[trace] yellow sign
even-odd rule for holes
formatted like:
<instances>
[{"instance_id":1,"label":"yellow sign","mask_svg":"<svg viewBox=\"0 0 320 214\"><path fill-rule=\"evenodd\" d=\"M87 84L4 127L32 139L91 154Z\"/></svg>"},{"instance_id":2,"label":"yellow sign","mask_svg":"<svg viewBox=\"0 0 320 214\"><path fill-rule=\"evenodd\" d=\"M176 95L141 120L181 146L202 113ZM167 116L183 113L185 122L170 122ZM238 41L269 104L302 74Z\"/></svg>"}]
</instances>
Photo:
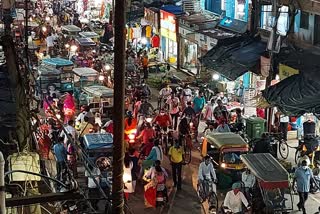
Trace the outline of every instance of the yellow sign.
<instances>
[{"instance_id":1,"label":"yellow sign","mask_svg":"<svg viewBox=\"0 0 320 214\"><path fill-rule=\"evenodd\" d=\"M161 36L168 38L173 41L176 41L176 33L164 28L161 28L160 30Z\"/></svg>"},{"instance_id":2,"label":"yellow sign","mask_svg":"<svg viewBox=\"0 0 320 214\"><path fill-rule=\"evenodd\" d=\"M299 70L297 70L288 66L281 64L279 64L279 76L280 80L284 80L286 78L296 74L299 74Z\"/></svg>"}]
</instances>

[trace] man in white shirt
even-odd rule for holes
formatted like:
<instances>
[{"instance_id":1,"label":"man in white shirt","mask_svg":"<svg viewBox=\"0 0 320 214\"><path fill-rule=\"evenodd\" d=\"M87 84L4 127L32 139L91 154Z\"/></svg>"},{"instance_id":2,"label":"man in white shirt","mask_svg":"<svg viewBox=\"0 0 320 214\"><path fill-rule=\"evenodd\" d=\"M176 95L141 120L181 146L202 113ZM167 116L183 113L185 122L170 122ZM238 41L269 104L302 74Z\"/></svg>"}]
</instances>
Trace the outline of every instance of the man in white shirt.
<instances>
[{"instance_id":1,"label":"man in white shirt","mask_svg":"<svg viewBox=\"0 0 320 214\"><path fill-rule=\"evenodd\" d=\"M54 46L54 42L55 38L51 33L49 33L47 38L46 39L47 51L50 55L51 54L51 50L52 50Z\"/></svg>"},{"instance_id":2,"label":"man in white shirt","mask_svg":"<svg viewBox=\"0 0 320 214\"><path fill-rule=\"evenodd\" d=\"M234 183L232 186L232 190L227 193L224 202L224 208L227 209L231 210L232 213L237 214L243 214L242 205L243 203L248 210L249 208L249 204L246 198L242 192L240 191L241 185L240 183Z\"/></svg>"},{"instance_id":3,"label":"man in white shirt","mask_svg":"<svg viewBox=\"0 0 320 214\"><path fill-rule=\"evenodd\" d=\"M216 193L216 187L217 177L215 172L214 167L211 161L210 160L210 156L208 155L206 155L203 162L200 164L198 172L198 184L201 185L203 193L206 199L209 195L210 191L210 189L207 188L210 188L207 184L211 185L211 191L215 193ZM210 210L214 208L215 204L209 204L209 208ZM209 183L206 182L208 181Z\"/></svg>"},{"instance_id":4,"label":"man in white shirt","mask_svg":"<svg viewBox=\"0 0 320 214\"><path fill-rule=\"evenodd\" d=\"M253 175L249 169L246 169L242 174L242 182L243 182L245 187L245 191L246 197L248 197L250 192L255 184L256 180L254 175Z\"/></svg>"},{"instance_id":5,"label":"man in white shirt","mask_svg":"<svg viewBox=\"0 0 320 214\"><path fill-rule=\"evenodd\" d=\"M172 89L171 89L170 85L166 85L166 87L162 88L159 93L161 99L165 101L164 102L166 102L166 100L170 97L172 93Z\"/></svg>"}]
</instances>

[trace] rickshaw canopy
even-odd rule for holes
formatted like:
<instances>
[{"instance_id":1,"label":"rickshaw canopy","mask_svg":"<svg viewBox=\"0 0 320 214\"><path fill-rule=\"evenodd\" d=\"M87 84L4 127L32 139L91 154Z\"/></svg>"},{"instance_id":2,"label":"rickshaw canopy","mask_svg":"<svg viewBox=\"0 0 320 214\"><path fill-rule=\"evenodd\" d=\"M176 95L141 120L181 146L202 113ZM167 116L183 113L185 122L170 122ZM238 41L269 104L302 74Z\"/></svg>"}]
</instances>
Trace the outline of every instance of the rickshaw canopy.
<instances>
[{"instance_id":1,"label":"rickshaw canopy","mask_svg":"<svg viewBox=\"0 0 320 214\"><path fill-rule=\"evenodd\" d=\"M96 46L96 43L90 38L77 38L76 41L80 46L85 47Z\"/></svg>"},{"instance_id":2,"label":"rickshaw canopy","mask_svg":"<svg viewBox=\"0 0 320 214\"><path fill-rule=\"evenodd\" d=\"M81 32L81 28L78 27L74 25L65 25L61 27L62 30L73 33L76 32Z\"/></svg>"},{"instance_id":3,"label":"rickshaw canopy","mask_svg":"<svg viewBox=\"0 0 320 214\"><path fill-rule=\"evenodd\" d=\"M87 150L104 149L111 149L113 146L113 135L109 133L102 133L104 134L98 133L92 133L84 135L84 145Z\"/></svg>"},{"instance_id":4,"label":"rickshaw canopy","mask_svg":"<svg viewBox=\"0 0 320 214\"><path fill-rule=\"evenodd\" d=\"M88 86L83 88L83 91L89 94L90 94L95 97L101 97L99 98L106 97L113 97L114 91L113 89L105 87L106 86L98 85L94 85L92 86Z\"/></svg>"},{"instance_id":5,"label":"rickshaw canopy","mask_svg":"<svg viewBox=\"0 0 320 214\"><path fill-rule=\"evenodd\" d=\"M80 77L85 77L98 76L99 74L99 72L92 68L87 67L84 67L80 68L74 68L73 70L74 74L75 74Z\"/></svg>"},{"instance_id":6,"label":"rickshaw canopy","mask_svg":"<svg viewBox=\"0 0 320 214\"><path fill-rule=\"evenodd\" d=\"M59 70L51 66L49 66L45 64L41 64L38 68L38 72L40 76L56 76L61 74L62 72Z\"/></svg>"},{"instance_id":7,"label":"rickshaw canopy","mask_svg":"<svg viewBox=\"0 0 320 214\"><path fill-rule=\"evenodd\" d=\"M252 173L258 180L261 187L265 189L284 188L289 188L289 177L288 173L284 167L269 153L257 153L255 154L249 154L241 155L240 157L243 162Z\"/></svg>"},{"instance_id":8,"label":"rickshaw canopy","mask_svg":"<svg viewBox=\"0 0 320 214\"><path fill-rule=\"evenodd\" d=\"M72 66L74 65L72 61L61 58L50 58L42 60L43 63L49 65L53 66L57 68L68 66Z\"/></svg>"},{"instance_id":9,"label":"rickshaw canopy","mask_svg":"<svg viewBox=\"0 0 320 214\"><path fill-rule=\"evenodd\" d=\"M230 132L226 133L212 133L206 136L208 142L216 148L219 149L226 146L229 147L247 147L248 145L243 139L240 135Z\"/></svg>"},{"instance_id":10,"label":"rickshaw canopy","mask_svg":"<svg viewBox=\"0 0 320 214\"><path fill-rule=\"evenodd\" d=\"M83 38L99 38L100 37L97 33L93 32L80 32L79 35Z\"/></svg>"}]
</instances>

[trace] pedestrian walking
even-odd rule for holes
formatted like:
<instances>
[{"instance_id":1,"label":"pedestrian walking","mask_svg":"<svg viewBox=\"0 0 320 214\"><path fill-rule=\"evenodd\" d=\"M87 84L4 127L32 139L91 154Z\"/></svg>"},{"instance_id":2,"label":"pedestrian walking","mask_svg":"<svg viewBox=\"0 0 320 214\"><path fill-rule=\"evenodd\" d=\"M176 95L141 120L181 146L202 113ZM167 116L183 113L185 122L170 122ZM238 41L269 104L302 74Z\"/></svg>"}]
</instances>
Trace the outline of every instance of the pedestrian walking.
<instances>
[{"instance_id":1,"label":"pedestrian walking","mask_svg":"<svg viewBox=\"0 0 320 214\"><path fill-rule=\"evenodd\" d=\"M307 162L306 160L303 160L300 167L296 169L294 177L294 182L297 182L297 189L299 197L299 204L298 202L297 206L300 212L302 209L303 214L306 214L305 204L308 198L308 196L310 189L310 182L312 178L313 180L313 175L312 170L308 167Z\"/></svg>"},{"instance_id":2,"label":"pedestrian walking","mask_svg":"<svg viewBox=\"0 0 320 214\"><path fill-rule=\"evenodd\" d=\"M174 146L171 146L168 153L170 162L171 162L172 168L172 173L174 185L175 188L176 186L178 190L181 190L182 176L181 177L182 171L182 166L184 162L184 153L183 149L180 145L180 143L176 139Z\"/></svg>"},{"instance_id":3,"label":"pedestrian walking","mask_svg":"<svg viewBox=\"0 0 320 214\"><path fill-rule=\"evenodd\" d=\"M67 151L63 143L64 142L64 138L59 136L58 141L53 147L53 152L55 156L56 161L57 179L61 181L62 173L66 167L67 155Z\"/></svg>"},{"instance_id":4,"label":"pedestrian walking","mask_svg":"<svg viewBox=\"0 0 320 214\"><path fill-rule=\"evenodd\" d=\"M176 130L178 125L178 119L180 111L179 104L180 102L178 97L176 97L174 92L172 92L171 95L171 97L167 99L166 104L167 104L169 108L169 112L171 116L173 125L173 129Z\"/></svg>"}]
</instances>

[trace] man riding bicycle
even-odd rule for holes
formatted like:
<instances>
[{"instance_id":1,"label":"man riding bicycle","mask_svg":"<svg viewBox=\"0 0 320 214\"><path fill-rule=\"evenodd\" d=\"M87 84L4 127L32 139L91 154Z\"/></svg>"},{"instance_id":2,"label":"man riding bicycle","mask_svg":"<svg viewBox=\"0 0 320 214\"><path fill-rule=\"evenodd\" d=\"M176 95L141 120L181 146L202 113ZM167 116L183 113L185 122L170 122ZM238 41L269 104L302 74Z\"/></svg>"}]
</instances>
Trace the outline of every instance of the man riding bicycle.
<instances>
[{"instance_id":1,"label":"man riding bicycle","mask_svg":"<svg viewBox=\"0 0 320 214\"><path fill-rule=\"evenodd\" d=\"M217 181L217 177L212 163L209 155L206 155L203 162L200 163L198 174L198 185L200 185L200 195L203 200L207 200L208 199L209 206L209 210L210 210L214 209L216 205L213 200L215 198L210 198L210 196L212 196L216 194L216 185ZM214 193L215 193L215 194L211 194Z\"/></svg>"}]
</instances>

